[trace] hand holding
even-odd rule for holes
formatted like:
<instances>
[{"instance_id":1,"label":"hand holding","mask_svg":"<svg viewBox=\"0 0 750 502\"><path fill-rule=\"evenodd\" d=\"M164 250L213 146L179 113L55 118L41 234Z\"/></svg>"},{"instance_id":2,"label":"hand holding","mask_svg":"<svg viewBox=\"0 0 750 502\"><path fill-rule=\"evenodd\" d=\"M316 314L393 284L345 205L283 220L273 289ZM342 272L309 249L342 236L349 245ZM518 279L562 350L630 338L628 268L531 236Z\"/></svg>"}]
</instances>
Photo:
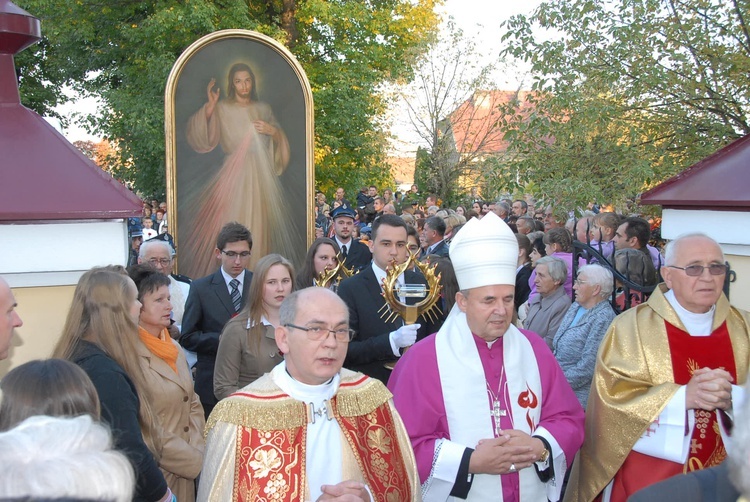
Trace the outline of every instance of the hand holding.
<instances>
[{"instance_id":1,"label":"hand holding","mask_svg":"<svg viewBox=\"0 0 750 502\"><path fill-rule=\"evenodd\" d=\"M405 325L390 333L390 338L395 346L401 348L413 345L416 341L418 331L422 324L412 324L410 325Z\"/></svg>"},{"instance_id":2,"label":"hand holding","mask_svg":"<svg viewBox=\"0 0 750 502\"><path fill-rule=\"evenodd\" d=\"M319 502L329 501L350 502L371 502L370 496L363 483L349 480L333 485L323 485L321 489L323 494L316 500Z\"/></svg>"}]
</instances>

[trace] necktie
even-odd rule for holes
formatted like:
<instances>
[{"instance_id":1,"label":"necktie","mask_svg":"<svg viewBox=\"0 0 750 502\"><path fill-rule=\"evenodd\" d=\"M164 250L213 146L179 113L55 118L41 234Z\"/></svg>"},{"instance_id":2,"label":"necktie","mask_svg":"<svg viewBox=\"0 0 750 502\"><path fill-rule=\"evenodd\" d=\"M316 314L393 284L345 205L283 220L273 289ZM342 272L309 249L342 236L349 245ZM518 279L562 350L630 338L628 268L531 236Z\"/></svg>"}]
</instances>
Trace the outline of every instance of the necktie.
<instances>
[{"instance_id":1,"label":"necktie","mask_svg":"<svg viewBox=\"0 0 750 502\"><path fill-rule=\"evenodd\" d=\"M231 289L230 293L232 301L234 306L235 312L239 312L241 304L241 294L238 288L240 282L236 279L232 279L229 284Z\"/></svg>"},{"instance_id":2,"label":"necktie","mask_svg":"<svg viewBox=\"0 0 750 502\"><path fill-rule=\"evenodd\" d=\"M347 246L345 245L343 245L341 249L341 252L344 259L348 258L347 257Z\"/></svg>"}]
</instances>

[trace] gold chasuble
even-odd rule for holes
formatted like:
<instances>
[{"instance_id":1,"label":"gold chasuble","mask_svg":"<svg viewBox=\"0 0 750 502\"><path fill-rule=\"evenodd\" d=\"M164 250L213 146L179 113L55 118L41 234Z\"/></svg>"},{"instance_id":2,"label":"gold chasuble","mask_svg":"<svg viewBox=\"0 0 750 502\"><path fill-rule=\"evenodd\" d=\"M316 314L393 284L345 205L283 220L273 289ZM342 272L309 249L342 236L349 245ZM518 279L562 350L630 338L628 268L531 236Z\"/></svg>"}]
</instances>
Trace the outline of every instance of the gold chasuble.
<instances>
[{"instance_id":1,"label":"gold chasuble","mask_svg":"<svg viewBox=\"0 0 750 502\"><path fill-rule=\"evenodd\" d=\"M314 420L333 418L338 422L343 436L342 446L343 480L352 479L366 483L375 501L420 501L420 488L413 453L403 424L392 406L390 392L378 381L342 368L339 389L329 402L328 417L315 417L304 402L293 399L279 388L268 374L220 402L210 416L206 426L206 434L209 439L214 428L234 445L222 454L205 460L216 463L208 468L215 476L209 497L203 500L222 500L221 494L228 494L231 484L231 500L240 502L269 501L297 501L310 499L306 474L306 426ZM328 452L321 448L319 461L323 464L330 461Z\"/></svg>"},{"instance_id":2,"label":"gold chasuble","mask_svg":"<svg viewBox=\"0 0 750 502\"><path fill-rule=\"evenodd\" d=\"M585 440L573 467L564 501L593 501L622 469L624 474L628 464L637 465L630 456L640 456L643 460L671 464L675 474L712 465L725 453L715 418L718 413L706 413L696 409L696 429L690 455L685 466L632 451L633 446L649 428L681 386L688 382L696 367L722 367L735 375L735 385L742 385L746 381L750 351L750 318L747 313L731 306L723 293L716 304L710 339L715 343L710 347L725 356L723 361L716 357L694 357L695 352L706 351L700 340L690 346L670 350L680 344L682 336L689 336L677 314L664 296L668 288L661 283L648 301L623 313L614 320L600 347L586 414ZM667 471L655 465L651 474Z\"/></svg>"}]
</instances>

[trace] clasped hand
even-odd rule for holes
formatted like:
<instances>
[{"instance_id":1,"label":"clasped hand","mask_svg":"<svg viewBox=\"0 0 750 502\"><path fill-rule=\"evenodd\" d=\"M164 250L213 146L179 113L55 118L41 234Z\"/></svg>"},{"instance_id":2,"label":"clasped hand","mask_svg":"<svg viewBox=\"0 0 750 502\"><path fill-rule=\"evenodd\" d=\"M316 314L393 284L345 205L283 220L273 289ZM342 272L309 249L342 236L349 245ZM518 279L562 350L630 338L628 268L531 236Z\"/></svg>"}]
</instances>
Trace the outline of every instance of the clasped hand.
<instances>
[{"instance_id":1,"label":"clasped hand","mask_svg":"<svg viewBox=\"0 0 750 502\"><path fill-rule=\"evenodd\" d=\"M534 438L522 431L512 429L503 431L500 437L480 440L470 459L469 472L477 474L481 473L490 474L505 474L514 471L510 468L513 465L517 471L530 466L535 462L539 460L545 447L541 440Z\"/></svg>"},{"instance_id":2,"label":"clasped hand","mask_svg":"<svg viewBox=\"0 0 750 502\"><path fill-rule=\"evenodd\" d=\"M732 408L731 394L733 378L726 370L720 369L700 368L694 372L686 387L686 409L700 409L708 411L713 411L717 409L728 410Z\"/></svg>"}]
</instances>

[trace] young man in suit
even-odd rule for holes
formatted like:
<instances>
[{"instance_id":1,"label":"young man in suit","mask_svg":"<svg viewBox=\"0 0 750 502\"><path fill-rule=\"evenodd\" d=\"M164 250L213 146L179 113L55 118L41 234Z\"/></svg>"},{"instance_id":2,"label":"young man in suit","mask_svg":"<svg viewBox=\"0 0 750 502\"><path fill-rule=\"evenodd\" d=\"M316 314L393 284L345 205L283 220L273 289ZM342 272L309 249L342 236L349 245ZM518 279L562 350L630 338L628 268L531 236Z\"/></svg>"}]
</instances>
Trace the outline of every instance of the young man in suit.
<instances>
[{"instance_id":1,"label":"young man in suit","mask_svg":"<svg viewBox=\"0 0 750 502\"><path fill-rule=\"evenodd\" d=\"M349 325L357 333L349 345L344 366L355 371L359 371L386 383L391 372L383 366L385 362L394 360L400 356L404 348L410 346L426 335L427 328L422 328L420 324L405 325L399 316L394 322L386 322L381 317L380 309L385 303L381 288L382 280L386 275L386 269L394 259L398 263L403 263L407 255L407 230L405 222L397 215L383 215L372 225L372 239L370 245L373 258L372 263L364 268L360 273L341 282L337 292L347 305L350 313ZM399 284L426 284L424 277L416 272L408 271L398 279ZM406 303L413 303L419 298L406 298Z\"/></svg>"},{"instance_id":2,"label":"young man in suit","mask_svg":"<svg viewBox=\"0 0 750 502\"><path fill-rule=\"evenodd\" d=\"M213 374L220 335L226 322L237 314L245 304L253 272L245 269L250 260L252 245L252 237L250 231L238 222L232 222L225 225L218 235L215 256L221 265L218 271L205 277L193 281L185 306L180 343L185 349L195 352L197 356L195 379L195 390L201 399L206 419L217 402L213 390Z\"/></svg>"},{"instance_id":3,"label":"young man in suit","mask_svg":"<svg viewBox=\"0 0 750 502\"><path fill-rule=\"evenodd\" d=\"M345 261L345 266L358 271L368 266L372 257L371 253L367 246L352 238L352 232L354 228L356 212L350 207L340 206L334 210L331 214L334 224L335 233L334 238L338 244Z\"/></svg>"}]
</instances>

